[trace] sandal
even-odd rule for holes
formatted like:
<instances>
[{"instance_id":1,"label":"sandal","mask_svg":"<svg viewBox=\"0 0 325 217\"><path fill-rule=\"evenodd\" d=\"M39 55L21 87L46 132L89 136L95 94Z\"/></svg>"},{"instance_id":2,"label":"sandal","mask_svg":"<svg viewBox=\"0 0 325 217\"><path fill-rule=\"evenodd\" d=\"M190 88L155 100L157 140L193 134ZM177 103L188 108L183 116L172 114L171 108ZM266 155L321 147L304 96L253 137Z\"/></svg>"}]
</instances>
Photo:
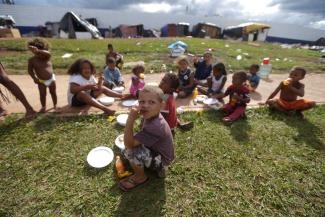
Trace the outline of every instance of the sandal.
<instances>
[{"instance_id":1,"label":"sandal","mask_svg":"<svg viewBox=\"0 0 325 217\"><path fill-rule=\"evenodd\" d=\"M129 178L124 179L119 182L119 184L118 184L120 189L126 192L128 192L137 187L143 185L149 181L149 177L147 177L144 181L140 182L136 182L132 177L127 177ZM129 182L128 183L132 184L132 187L127 188L122 184L120 184L125 182Z\"/></svg>"}]
</instances>

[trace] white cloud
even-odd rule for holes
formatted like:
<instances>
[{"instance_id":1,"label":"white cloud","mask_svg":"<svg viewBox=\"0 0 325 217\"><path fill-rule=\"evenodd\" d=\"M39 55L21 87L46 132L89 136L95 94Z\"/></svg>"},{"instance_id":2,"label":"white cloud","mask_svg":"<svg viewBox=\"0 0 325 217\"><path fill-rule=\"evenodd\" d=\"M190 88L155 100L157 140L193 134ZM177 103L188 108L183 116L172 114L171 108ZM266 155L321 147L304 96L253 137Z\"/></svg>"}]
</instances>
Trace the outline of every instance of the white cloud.
<instances>
[{"instance_id":1,"label":"white cloud","mask_svg":"<svg viewBox=\"0 0 325 217\"><path fill-rule=\"evenodd\" d=\"M314 22L311 22L310 24L312 27L325 30L325 19L323 20L318 21Z\"/></svg>"},{"instance_id":2,"label":"white cloud","mask_svg":"<svg viewBox=\"0 0 325 217\"><path fill-rule=\"evenodd\" d=\"M173 11L171 10L176 10L180 7L179 5L177 6L173 5L173 6L165 2L160 2L162 3L141 3L130 5L129 8L132 9L138 10L143 12L154 13L160 12L167 13Z\"/></svg>"}]
</instances>

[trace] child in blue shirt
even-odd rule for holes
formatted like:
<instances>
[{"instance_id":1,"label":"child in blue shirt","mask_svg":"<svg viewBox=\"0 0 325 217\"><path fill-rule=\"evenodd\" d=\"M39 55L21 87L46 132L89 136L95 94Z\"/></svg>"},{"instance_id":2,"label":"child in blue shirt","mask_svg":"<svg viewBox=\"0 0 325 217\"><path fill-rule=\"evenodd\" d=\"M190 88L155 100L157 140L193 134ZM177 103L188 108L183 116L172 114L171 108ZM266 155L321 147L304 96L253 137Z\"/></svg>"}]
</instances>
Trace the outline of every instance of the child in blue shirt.
<instances>
[{"instance_id":1,"label":"child in blue shirt","mask_svg":"<svg viewBox=\"0 0 325 217\"><path fill-rule=\"evenodd\" d=\"M257 88L259 84L260 80L259 74L258 76L257 73L259 70L259 65L255 64L252 64L250 67L249 71L250 75L248 77L248 87L250 92L255 92L255 91Z\"/></svg>"},{"instance_id":2,"label":"child in blue shirt","mask_svg":"<svg viewBox=\"0 0 325 217\"><path fill-rule=\"evenodd\" d=\"M107 65L104 69L104 85L109 88L112 89L117 86L124 86L124 82L123 81L122 76L119 69L115 66L116 64L116 63L115 59L110 57L107 61Z\"/></svg>"},{"instance_id":3,"label":"child in blue shirt","mask_svg":"<svg viewBox=\"0 0 325 217\"><path fill-rule=\"evenodd\" d=\"M196 57L194 60L194 66L196 69L194 77L196 85L207 86L206 79L211 75L212 69L212 54L210 51L206 51L203 56L203 60L199 61Z\"/></svg>"}]
</instances>

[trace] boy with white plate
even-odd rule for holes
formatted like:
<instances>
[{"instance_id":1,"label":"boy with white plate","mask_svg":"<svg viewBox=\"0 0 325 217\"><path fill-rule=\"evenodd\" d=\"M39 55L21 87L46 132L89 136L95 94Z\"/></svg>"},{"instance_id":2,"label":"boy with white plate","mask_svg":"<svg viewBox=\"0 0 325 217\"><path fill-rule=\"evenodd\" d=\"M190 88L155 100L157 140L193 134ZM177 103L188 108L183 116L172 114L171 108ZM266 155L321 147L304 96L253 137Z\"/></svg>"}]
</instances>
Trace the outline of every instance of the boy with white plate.
<instances>
[{"instance_id":1,"label":"boy with white plate","mask_svg":"<svg viewBox=\"0 0 325 217\"><path fill-rule=\"evenodd\" d=\"M124 179L119 182L119 187L124 191L129 191L140 185L144 184L149 180L143 168L150 168L157 172L159 177L164 177L167 166L171 164L175 158L174 153L174 147L172 134L168 124L160 112L164 105L163 100L163 93L160 88L152 86L145 86L145 88L139 91L139 106L131 108L124 132L124 141L125 149L123 153L125 157L130 163L131 166L134 171L134 175L131 176ZM135 121L140 114L144 119L142 128L140 132L134 134L133 128Z\"/></svg>"}]
</instances>

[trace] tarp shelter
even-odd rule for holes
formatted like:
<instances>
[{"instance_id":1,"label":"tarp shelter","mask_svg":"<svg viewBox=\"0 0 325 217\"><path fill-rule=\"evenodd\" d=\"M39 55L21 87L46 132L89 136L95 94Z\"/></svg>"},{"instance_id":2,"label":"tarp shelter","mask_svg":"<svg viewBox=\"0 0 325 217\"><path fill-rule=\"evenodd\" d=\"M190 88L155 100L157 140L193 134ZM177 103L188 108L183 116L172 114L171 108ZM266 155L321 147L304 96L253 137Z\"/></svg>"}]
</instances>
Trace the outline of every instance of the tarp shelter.
<instances>
[{"instance_id":1,"label":"tarp shelter","mask_svg":"<svg viewBox=\"0 0 325 217\"><path fill-rule=\"evenodd\" d=\"M143 24L140 24L136 25L121 25L117 27L113 30L113 33L115 37L128 38L135 38L142 37L144 32L144 28Z\"/></svg>"},{"instance_id":2,"label":"tarp shelter","mask_svg":"<svg viewBox=\"0 0 325 217\"><path fill-rule=\"evenodd\" d=\"M0 15L0 27L5 28L13 28L15 24L15 22L14 18L10 15Z\"/></svg>"},{"instance_id":3,"label":"tarp shelter","mask_svg":"<svg viewBox=\"0 0 325 217\"><path fill-rule=\"evenodd\" d=\"M266 24L260 23L244 23L237 26L233 26L225 28L223 32L223 36L226 38L238 39L242 38L243 41L265 41L268 31L271 27L271 26Z\"/></svg>"},{"instance_id":4,"label":"tarp shelter","mask_svg":"<svg viewBox=\"0 0 325 217\"><path fill-rule=\"evenodd\" d=\"M177 35L177 24L173 23L169 23L171 24L168 24L162 27L161 30L161 37L176 37Z\"/></svg>"},{"instance_id":5,"label":"tarp shelter","mask_svg":"<svg viewBox=\"0 0 325 217\"><path fill-rule=\"evenodd\" d=\"M60 22L47 22L45 23L46 31L46 36L49 37L59 37L60 26Z\"/></svg>"},{"instance_id":6,"label":"tarp shelter","mask_svg":"<svg viewBox=\"0 0 325 217\"><path fill-rule=\"evenodd\" d=\"M189 36L190 34L189 30L190 26L190 24L188 23L180 22L182 23L178 23L177 26L177 36L181 37L185 36Z\"/></svg>"},{"instance_id":7,"label":"tarp shelter","mask_svg":"<svg viewBox=\"0 0 325 217\"><path fill-rule=\"evenodd\" d=\"M83 19L78 16L73 12L67 12L63 17L60 22L60 30L62 30L66 34L68 38L78 38L78 36L82 37L87 35L89 35L84 33L88 33L92 36L90 37L97 39L102 38L101 34L97 28L84 19ZM60 36L61 36L65 35L63 33L62 35L60 31Z\"/></svg>"},{"instance_id":8,"label":"tarp shelter","mask_svg":"<svg viewBox=\"0 0 325 217\"><path fill-rule=\"evenodd\" d=\"M186 50L188 47L189 46L185 43L181 41L176 41L178 42L173 43L168 46L169 49L173 49L179 47L181 47Z\"/></svg>"},{"instance_id":9,"label":"tarp shelter","mask_svg":"<svg viewBox=\"0 0 325 217\"><path fill-rule=\"evenodd\" d=\"M323 37L319 38L319 39L315 41L314 45L319 46L325 46L325 38Z\"/></svg>"},{"instance_id":10,"label":"tarp shelter","mask_svg":"<svg viewBox=\"0 0 325 217\"><path fill-rule=\"evenodd\" d=\"M14 18L10 15L0 15L0 38L21 38L21 35L19 30L15 28L14 29L15 23L15 22Z\"/></svg>"},{"instance_id":11,"label":"tarp shelter","mask_svg":"<svg viewBox=\"0 0 325 217\"><path fill-rule=\"evenodd\" d=\"M198 23L198 24L194 26L192 32L192 36L196 37L200 37L202 38L206 37L213 38L220 38L221 36L221 28L215 25L216 24L208 23Z\"/></svg>"}]
</instances>

